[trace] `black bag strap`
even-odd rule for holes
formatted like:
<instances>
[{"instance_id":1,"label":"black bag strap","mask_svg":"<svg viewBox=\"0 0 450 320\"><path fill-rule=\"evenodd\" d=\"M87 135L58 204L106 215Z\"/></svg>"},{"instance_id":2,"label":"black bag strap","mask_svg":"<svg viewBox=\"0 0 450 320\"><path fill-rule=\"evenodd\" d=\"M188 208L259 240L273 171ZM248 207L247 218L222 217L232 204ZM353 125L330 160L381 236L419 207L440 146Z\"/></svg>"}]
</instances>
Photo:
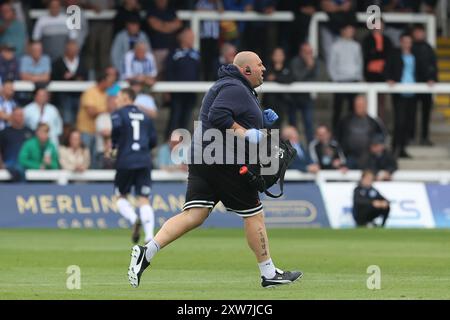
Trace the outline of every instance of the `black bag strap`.
<instances>
[{"instance_id":1,"label":"black bag strap","mask_svg":"<svg viewBox=\"0 0 450 320\"><path fill-rule=\"evenodd\" d=\"M277 198L281 197L284 193L284 180L287 167L284 165L282 169L280 171L279 183L280 189L280 193L277 195L275 195L268 190L266 189L264 192L266 195L272 198Z\"/></svg>"}]
</instances>

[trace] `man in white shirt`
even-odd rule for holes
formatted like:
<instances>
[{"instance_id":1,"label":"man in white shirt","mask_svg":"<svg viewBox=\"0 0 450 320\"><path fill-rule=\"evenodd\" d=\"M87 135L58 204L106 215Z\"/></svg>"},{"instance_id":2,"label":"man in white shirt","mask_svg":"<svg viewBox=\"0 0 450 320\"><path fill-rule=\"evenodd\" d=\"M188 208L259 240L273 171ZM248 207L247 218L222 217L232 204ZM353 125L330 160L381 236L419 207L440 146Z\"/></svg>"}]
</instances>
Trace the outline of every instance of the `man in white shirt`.
<instances>
[{"instance_id":1,"label":"man in white shirt","mask_svg":"<svg viewBox=\"0 0 450 320\"><path fill-rule=\"evenodd\" d=\"M363 57L361 45L356 41L354 40L355 32L355 27L349 24L342 27L340 37L331 47L328 62L328 69L330 77L333 82L358 82L363 80ZM343 93L337 93L334 95L333 116L332 124L334 133L341 117L343 101L347 100L349 113L353 112L352 111L355 94Z\"/></svg>"},{"instance_id":2,"label":"man in white shirt","mask_svg":"<svg viewBox=\"0 0 450 320\"><path fill-rule=\"evenodd\" d=\"M57 146L59 145L59 137L62 133L63 127L63 123L60 115L56 107L49 103L49 94L46 88L40 87L35 90L34 95L34 101L26 106L25 106L24 110L25 118L25 125L34 131L38 127L39 123L47 123L50 129L49 136L50 134L50 141Z\"/></svg>"},{"instance_id":3,"label":"man in white shirt","mask_svg":"<svg viewBox=\"0 0 450 320\"><path fill-rule=\"evenodd\" d=\"M135 46L134 50L129 52L125 55L124 62L124 66L122 70L122 80L136 80L145 84L151 86L155 83L156 77L158 73L155 61L153 54L149 51L148 44L144 42L138 42Z\"/></svg>"}]
</instances>

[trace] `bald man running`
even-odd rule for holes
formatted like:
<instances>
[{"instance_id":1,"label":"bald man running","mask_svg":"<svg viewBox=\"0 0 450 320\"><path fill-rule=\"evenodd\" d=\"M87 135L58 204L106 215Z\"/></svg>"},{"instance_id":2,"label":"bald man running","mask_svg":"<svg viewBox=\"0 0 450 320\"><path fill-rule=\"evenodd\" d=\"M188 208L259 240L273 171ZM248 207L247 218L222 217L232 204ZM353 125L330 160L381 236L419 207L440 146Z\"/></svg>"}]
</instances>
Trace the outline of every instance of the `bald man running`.
<instances>
[{"instance_id":1,"label":"bald man running","mask_svg":"<svg viewBox=\"0 0 450 320\"><path fill-rule=\"evenodd\" d=\"M240 163L226 164L222 163L204 164L189 164L188 184L183 211L166 222L155 236L145 247L136 245L132 249L131 260L128 273L130 284L134 287L138 287L142 273L147 268L157 252L189 231L199 226L205 221L216 204L221 201L228 211L232 211L243 218L247 242L256 257L261 274L261 285L266 288L290 283L302 277L302 273L298 271L291 272L277 269L270 257L269 244L264 219L263 209L257 189L251 185L245 177L239 174ZM232 64L223 66L219 69L219 79L206 94L202 103L199 119L201 123L196 132L191 147L191 159L195 159L196 152L202 152L212 141L203 141L201 132L211 129L218 129L223 133L230 128L234 136L247 139L251 143L257 143L263 138L262 128L269 127L279 117L271 110L261 110L254 88L259 87L263 82L263 75L265 68L260 58L253 52L244 51L237 54ZM224 158L230 151L224 140ZM231 152L238 152L237 148L232 148Z\"/></svg>"}]
</instances>

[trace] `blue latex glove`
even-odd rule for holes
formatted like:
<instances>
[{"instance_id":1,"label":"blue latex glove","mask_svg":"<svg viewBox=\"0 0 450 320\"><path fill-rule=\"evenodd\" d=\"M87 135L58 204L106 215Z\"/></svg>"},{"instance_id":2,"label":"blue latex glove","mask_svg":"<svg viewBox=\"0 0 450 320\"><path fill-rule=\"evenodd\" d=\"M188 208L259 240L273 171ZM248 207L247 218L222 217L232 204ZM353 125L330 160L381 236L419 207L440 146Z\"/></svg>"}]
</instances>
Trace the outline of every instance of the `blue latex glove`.
<instances>
[{"instance_id":1,"label":"blue latex glove","mask_svg":"<svg viewBox=\"0 0 450 320\"><path fill-rule=\"evenodd\" d=\"M251 143L252 143L256 144L260 142L264 136L264 135L260 130L256 129L252 128L254 129L250 129L245 132L245 138Z\"/></svg>"},{"instance_id":2,"label":"blue latex glove","mask_svg":"<svg viewBox=\"0 0 450 320\"><path fill-rule=\"evenodd\" d=\"M275 121L278 120L279 116L271 109L265 109L263 113L263 119L264 125L265 127L269 127L272 126Z\"/></svg>"}]
</instances>

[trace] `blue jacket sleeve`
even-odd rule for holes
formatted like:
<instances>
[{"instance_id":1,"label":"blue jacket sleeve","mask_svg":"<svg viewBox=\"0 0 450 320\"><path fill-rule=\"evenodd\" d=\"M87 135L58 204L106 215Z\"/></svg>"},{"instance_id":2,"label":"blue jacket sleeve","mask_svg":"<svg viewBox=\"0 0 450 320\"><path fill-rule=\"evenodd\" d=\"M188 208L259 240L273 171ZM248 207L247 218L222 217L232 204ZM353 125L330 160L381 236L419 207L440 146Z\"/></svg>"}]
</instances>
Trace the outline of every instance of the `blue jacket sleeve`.
<instances>
[{"instance_id":1,"label":"blue jacket sleeve","mask_svg":"<svg viewBox=\"0 0 450 320\"><path fill-rule=\"evenodd\" d=\"M228 85L230 86L223 87L218 94L209 110L208 119L214 127L223 130L230 129L235 121L235 118L239 115L244 112L246 103L248 99L248 95L245 91L245 88L235 85Z\"/></svg>"}]
</instances>

